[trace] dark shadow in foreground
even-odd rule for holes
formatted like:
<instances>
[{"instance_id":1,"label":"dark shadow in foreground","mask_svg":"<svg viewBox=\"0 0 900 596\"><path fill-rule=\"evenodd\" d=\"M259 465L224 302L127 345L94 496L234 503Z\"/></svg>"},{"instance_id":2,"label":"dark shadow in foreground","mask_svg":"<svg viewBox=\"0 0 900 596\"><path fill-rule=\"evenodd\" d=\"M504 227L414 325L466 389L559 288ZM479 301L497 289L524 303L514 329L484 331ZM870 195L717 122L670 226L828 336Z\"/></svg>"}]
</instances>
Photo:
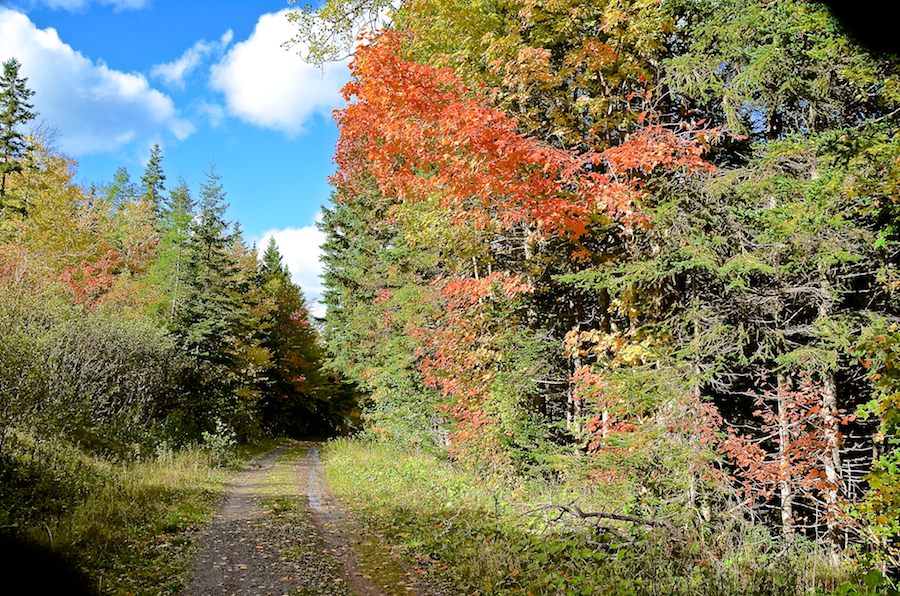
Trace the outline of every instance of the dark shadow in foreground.
<instances>
[{"instance_id":1,"label":"dark shadow in foreground","mask_svg":"<svg viewBox=\"0 0 900 596\"><path fill-rule=\"evenodd\" d=\"M45 548L15 539L0 534L0 569L4 573L0 592L9 596L92 596L96 593L91 590L87 579L57 554Z\"/></svg>"}]
</instances>

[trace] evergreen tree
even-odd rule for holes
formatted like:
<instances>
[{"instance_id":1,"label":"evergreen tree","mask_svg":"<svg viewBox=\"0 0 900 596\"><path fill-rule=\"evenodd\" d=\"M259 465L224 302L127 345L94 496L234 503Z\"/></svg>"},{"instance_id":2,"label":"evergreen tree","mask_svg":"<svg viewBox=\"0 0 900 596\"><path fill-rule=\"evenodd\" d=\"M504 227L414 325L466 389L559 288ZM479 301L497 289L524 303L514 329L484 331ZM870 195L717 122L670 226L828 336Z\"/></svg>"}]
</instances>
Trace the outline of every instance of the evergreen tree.
<instances>
[{"instance_id":1,"label":"evergreen tree","mask_svg":"<svg viewBox=\"0 0 900 596\"><path fill-rule=\"evenodd\" d=\"M134 202L138 195L138 190L129 173L126 167L120 166L116 171L112 182L101 185L98 195L105 210L109 212L111 216L121 212L128 203Z\"/></svg>"},{"instance_id":2,"label":"evergreen tree","mask_svg":"<svg viewBox=\"0 0 900 596\"><path fill-rule=\"evenodd\" d=\"M160 164L162 159L161 152L159 145L155 144L153 148L144 174L141 179L142 186L141 187L143 199L152 205L154 214L159 214L163 198L165 176Z\"/></svg>"},{"instance_id":3,"label":"evergreen tree","mask_svg":"<svg viewBox=\"0 0 900 596\"><path fill-rule=\"evenodd\" d=\"M3 74L0 78L0 216L9 202L7 195L7 178L10 174L21 172L23 166L21 161L30 146L23 133L19 130L21 126L35 118L36 113L32 111L33 105L27 102L34 92L26 87L26 79L19 76L20 64L14 57L3 63ZM19 210L24 212L24 205L20 205Z\"/></svg>"},{"instance_id":4,"label":"evergreen tree","mask_svg":"<svg viewBox=\"0 0 900 596\"><path fill-rule=\"evenodd\" d=\"M260 273L262 287L273 303L268 329L261 344L273 354L272 368L269 373L270 381L262 404L264 420L269 429L281 433L297 435L312 431L322 431L335 425L335 414L329 406L329 394L322 390L321 366L322 358L318 335L311 321L307 303L301 289L291 281L288 269L282 263L282 258L273 237L263 254Z\"/></svg>"},{"instance_id":5,"label":"evergreen tree","mask_svg":"<svg viewBox=\"0 0 900 596\"><path fill-rule=\"evenodd\" d=\"M228 249L233 241L230 223L224 219L228 204L224 202L225 193L213 166L211 166L205 182L201 185L200 192L199 211L191 226L191 234L187 246L186 277L187 293L180 317L179 325L189 351L202 360L220 364L226 364L230 361L228 345L237 305L232 288L234 284L235 263Z\"/></svg>"},{"instance_id":6,"label":"evergreen tree","mask_svg":"<svg viewBox=\"0 0 900 596\"><path fill-rule=\"evenodd\" d=\"M237 281L238 267L230 248L233 240L230 223L224 219L227 205L220 179L212 165L205 181L200 187L198 211L190 226L190 234L185 245L184 262L183 293L179 290L179 302L170 326L194 362L192 372L185 378L183 412L187 421L198 429L211 428L214 420L218 419L234 430L246 423L245 409L238 400L234 371L237 359L237 328L242 306L238 298Z\"/></svg>"},{"instance_id":7,"label":"evergreen tree","mask_svg":"<svg viewBox=\"0 0 900 596\"><path fill-rule=\"evenodd\" d=\"M323 208L323 217L319 227L326 235L323 251L326 314L323 334L328 351L325 368L349 379L365 397L362 402L367 423L390 428L399 435L420 440L427 437L436 404L440 399L438 392L424 385L419 368L418 339L404 333L405 324L418 328L424 317L422 311L430 308L427 297L431 289L427 281L439 274L434 253L425 246L412 247L398 225L384 225L382 219L394 206L391 200L380 193L369 179L358 194L352 195L338 186L333 197L334 208Z\"/></svg>"},{"instance_id":8,"label":"evergreen tree","mask_svg":"<svg viewBox=\"0 0 900 596\"><path fill-rule=\"evenodd\" d=\"M164 318L170 323L181 308L186 290L185 279L187 274L186 267L188 245L191 237L191 227L194 209L194 202L186 181L181 177L176 187L171 190L160 219L161 233L158 255L152 271L153 280L161 289L164 298L158 306Z\"/></svg>"},{"instance_id":9,"label":"evergreen tree","mask_svg":"<svg viewBox=\"0 0 900 596\"><path fill-rule=\"evenodd\" d=\"M282 256L279 251L274 237L271 237L262 258L262 275L267 282L273 280L278 280L290 283L290 273L288 268L282 261Z\"/></svg>"},{"instance_id":10,"label":"evergreen tree","mask_svg":"<svg viewBox=\"0 0 900 596\"><path fill-rule=\"evenodd\" d=\"M232 425L245 436L256 435L264 423L261 408L266 388L270 380L274 360L273 353L266 344L266 339L272 328L272 314L275 307L273 300L258 283L260 276L260 266L256 247L247 245L242 239L239 224L235 222L233 226L232 240L228 249L236 267L231 290L237 307L233 323L231 347L233 359L227 371L229 381L233 387Z\"/></svg>"}]
</instances>

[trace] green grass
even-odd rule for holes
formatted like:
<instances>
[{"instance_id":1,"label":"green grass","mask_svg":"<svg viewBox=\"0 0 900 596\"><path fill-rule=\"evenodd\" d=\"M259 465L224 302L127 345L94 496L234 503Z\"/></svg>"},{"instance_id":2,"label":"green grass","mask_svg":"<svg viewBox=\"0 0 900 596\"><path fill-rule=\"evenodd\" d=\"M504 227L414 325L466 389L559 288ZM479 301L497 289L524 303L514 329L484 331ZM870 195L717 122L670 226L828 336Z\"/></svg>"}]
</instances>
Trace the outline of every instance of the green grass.
<instances>
[{"instance_id":1,"label":"green grass","mask_svg":"<svg viewBox=\"0 0 900 596\"><path fill-rule=\"evenodd\" d=\"M219 456L196 446L175 451L162 449L153 457L131 462L110 460L92 455L74 446L55 441L35 441L27 437L20 437L0 462L0 531L49 548L61 554L88 577L92 586L101 594L141 596L177 594L183 586L198 531L216 512L229 478L248 459L272 445L245 447L225 465L220 465Z\"/></svg>"},{"instance_id":2,"label":"green grass","mask_svg":"<svg viewBox=\"0 0 900 596\"><path fill-rule=\"evenodd\" d=\"M811 545L798 540L791 548L778 543L762 529L735 521L707 524L706 533L687 524L673 532L664 528L647 528L619 522L608 523L621 537L569 520L557 520L557 512L538 508L538 504L578 502L584 510L609 510L616 499L582 487L536 482L514 486L478 477L427 454L376 441L338 440L328 444L322 456L332 485L338 496L424 575L441 584L452 594L507 595L696 595L701 596L814 594L834 587L841 577Z\"/></svg>"}]
</instances>

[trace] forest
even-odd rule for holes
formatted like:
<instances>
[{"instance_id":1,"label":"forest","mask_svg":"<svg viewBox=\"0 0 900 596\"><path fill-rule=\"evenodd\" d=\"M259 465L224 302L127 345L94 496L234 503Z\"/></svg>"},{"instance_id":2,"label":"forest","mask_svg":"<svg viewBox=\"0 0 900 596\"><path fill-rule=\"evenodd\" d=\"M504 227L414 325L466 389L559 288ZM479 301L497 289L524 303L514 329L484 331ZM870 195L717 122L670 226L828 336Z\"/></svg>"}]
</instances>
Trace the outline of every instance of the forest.
<instances>
[{"instance_id":1,"label":"forest","mask_svg":"<svg viewBox=\"0 0 900 596\"><path fill-rule=\"evenodd\" d=\"M292 280L273 239L263 252L244 241L240 224L227 220L226 192L213 164L194 192L183 179L167 185L161 149L156 145L139 180L133 182L126 168L120 168L111 182L86 186L75 183L76 163L54 148L53 131L44 125L23 133L35 118L31 92L15 58L4 63L0 89L0 455L0 536L30 537L77 552L110 551L130 525L142 526L150 497L121 492L140 475L133 466L150 462L157 472L175 474L176 466L224 463L234 447L274 436L330 435L345 427L355 406L353 392L338 374L322 372L319 335L302 290ZM134 502L138 518L108 519L102 531L96 527L97 494L114 493L111 508L124 511ZM197 444L209 455L197 460ZM71 522L75 509L87 518ZM186 498L168 491L166 499Z\"/></svg>"},{"instance_id":2,"label":"forest","mask_svg":"<svg viewBox=\"0 0 900 596\"><path fill-rule=\"evenodd\" d=\"M262 253L244 241L240 224L226 220L226 192L214 165L210 165L195 197L183 178L167 189L161 150L156 144L138 183L123 166L111 182L86 187L75 183L76 163L53 148L53 132L39 127L26 136L19 129L35 118L26 81L19 74L20 64L13 58L4 64L3 90L2 185L0 189L0 338L3 404L0 413L0 454L11 429L77 436L115 448L130 444L139 451L155 449L162 441L178 446L200 438L203 433L224 434L241 443L272 434L332 433L343 424L351 398L336 375L321 374L321 348L303 291L293 282L273 239Z\"/></svg>"},{"instance_id":3,"label":"forest","mask_svg":"<svg viewBox=\"0 0 900 596\"><path fill-rule=\"evenodd\" d=\"M55 149L51 131L21 132L36 117L16 60L4 63L0 105L0 532L53 533L45 520L79 497L44 481L42 475L68 446L116 462L165 461L199 446L216 455L275 436L337 435L359 414L363 431L325 449L337 493L360 506L388 536L445 570L454 556L470 558L453 579L468 594L895 594L900 570L900 239L900 57L861 45L822 4L804 0L330 0L319 9L299 8L290 14L305 59L317 64L353 55L345 108L338 110L332 202L323 209L326 317L316 322L273 241L259 253L226 216L225 188L212 164L197 191L166 181L158 145L137 182L122 167L110 183L76 185L76 163ZM373 512L391 478L405 478L379 512ZM468 498L482 503L460 517Z\"/></svg>"},{"instance_id":4,"label":"forest","mask_svg":"<svg viewBox=\"0 0 900 596\"><path fill-rule=\"evenodd\" d=\"M482 475L578 484L606 498L608 515L565 502L548 503L570 518L594 519L601 527L628 511L633 529L687 527L707 539L734 523L765 527L782 544L813 543L822 557L897 576L900 499L898 476L898 275L897 182L900 169L900 64L896 56L866 49L847 33L824 5L806 1L654 0L462 1L332 2L319 14L330 26L315 25L310 13L297 13L298 38L312 37L308 60L328 61L354 49L353 80L343 91L349 105L335 114L341 134L336 150L333 205L325 212L327 312L324 334L330 366L343 370L361 387L368 432L388 440L432 446ZM386 10L391 26L371 32ZM612 528L605 540L628 541Z\"/></svg>"}]
</instances>

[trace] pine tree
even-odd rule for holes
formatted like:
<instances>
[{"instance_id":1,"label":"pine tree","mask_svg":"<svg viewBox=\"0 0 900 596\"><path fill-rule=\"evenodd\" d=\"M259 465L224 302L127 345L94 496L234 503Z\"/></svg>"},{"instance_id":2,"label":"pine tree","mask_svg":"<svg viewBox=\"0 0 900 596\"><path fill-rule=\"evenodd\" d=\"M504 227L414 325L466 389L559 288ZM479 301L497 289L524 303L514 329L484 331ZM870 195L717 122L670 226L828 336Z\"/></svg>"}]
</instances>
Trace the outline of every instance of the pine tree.
<instances>
[{"instance_id":1,"label":"pine tree","mask_svg":"<svg viewBox=\"0 0 900 596\"><path fill-rule=\"evenodd\" d=\"M26 79L19 76L20 63L14 58L3 63L3 74L0 78L0 214L9 203L6 185L8 174L22 172L21 159L28 150L29 144L19 127L35 118L36 113L32 111L33 105L27 102L35 93L26 87ZM25 208L22 204L18 209L24 213Z\"/></svg>"},{"instance_id":2,"label":"pine tree","mask_svg":"<svg viewBox=\"0 0 900 596\"><path fill-rule=\"evenodd\" d=\"M110 242L121 255L128 270L132 275L139 275L147 272L152 263L153 253L159 241L157 229L157 213L151 204L141 195L139 187L133 182L127 168L121 166L117 170L113 181L103 187L101 198L101 210L107 214L112 225Z\"/></svg>"}]
</instances>

